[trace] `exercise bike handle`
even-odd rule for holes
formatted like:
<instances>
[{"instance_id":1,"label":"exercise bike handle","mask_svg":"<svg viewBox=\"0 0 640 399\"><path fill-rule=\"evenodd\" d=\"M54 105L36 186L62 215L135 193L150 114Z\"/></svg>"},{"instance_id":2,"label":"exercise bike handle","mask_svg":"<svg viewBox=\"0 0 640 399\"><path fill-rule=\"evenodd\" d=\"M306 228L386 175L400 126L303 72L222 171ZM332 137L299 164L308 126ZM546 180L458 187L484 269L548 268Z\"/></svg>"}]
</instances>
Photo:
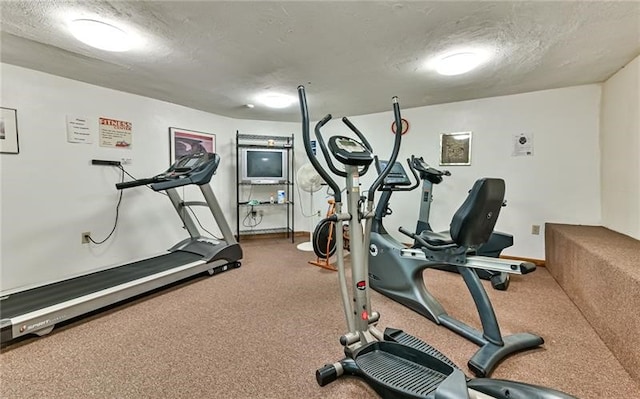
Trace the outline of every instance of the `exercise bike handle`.
<instances>
[{"instance_id":1,"label":"exercise bike handle","mask_svg":"<svg viewBox=\"0 0 640 399\"><path fill-rule=\"evenodd\" d=\"M411 164L411 160L407 157L407 163L414 177L415 181L416 182L408 187L398 187L391 185L387 186L386 187L384 183L379 189L379 191L390 191L394 192L399 191L411 191L418 187L420 183L420 179L415 169L412 168ZM377 157L374 157L376 163L380 162Z\"/></svg>"},{"instance_id":2,"label":"exercise bike handle","mask_svg":"<svg viewBox=\"0 0 640 399\"><path fill-rule=\"evenodd\" d=\"M303 85L297 87L302 117L302 126L303 142L306 154L309 160L315 169L334 192L334 198L337 203L341 202L341 191L339 186L320 164L313 152L310 145L309 118L305 89ZM319 143L325 157L329 160L328 153L324 141L319 140ZM318 123L319 125L323 120L325 124L332 116L328 115Z\"/></svg>"},{"instance_id":3,"label":"exercise bike handle","mask_svg":"<svg viewBox=\"0 0 640 399\"><path fill-rule=\"evenodd\" d=\"M458 246L456 243L450 244L438 245L434 245L430 244L423 239L418 235L412 232L407 230L400 225L398 231L407 236L412 238L422 246L427 248L431 250L440 250L457 247Z\"/></svg>"},{"instance_id":4,"label":"exercise bike handle","mask_svg":"<svg viewBox=\"0 0 640 399\"><path fill-rule=\"evenodd\" d=\"M430 180L432 183L437 184L442 181L442 176L451 176L450 171L446 170L440 170L432 167L424 161L423 157L415 157L413 154L411 157L411 168L419 171L421 175L426 175L426 178Z\"/></svg>"}]
</instances>

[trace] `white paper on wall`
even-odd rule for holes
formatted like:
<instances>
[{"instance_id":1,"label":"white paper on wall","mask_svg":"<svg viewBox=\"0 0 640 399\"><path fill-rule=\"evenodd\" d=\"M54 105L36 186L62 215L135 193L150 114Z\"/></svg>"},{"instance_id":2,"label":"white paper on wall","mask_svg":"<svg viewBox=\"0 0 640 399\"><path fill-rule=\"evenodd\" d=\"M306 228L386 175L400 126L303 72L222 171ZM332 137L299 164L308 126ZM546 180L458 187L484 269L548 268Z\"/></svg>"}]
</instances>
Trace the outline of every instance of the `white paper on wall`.
<instances>
[{"instance_id":1,"label":"white paper on wall","mask_svg":"<svg viewBox=\"0 0 640 399\"><path fill-rule=\"evenodd\" d=\"M517 134L513 136L513 151L512 156L533 156L534 152L533 141L533 134L527 134L523 133L521 134Z\"/></svg>"},{"instance_id":2,"label":"white paper on wall","mask_svg":"<svg viewBox=\"0 0 640 399\"><path fill-rule=\"evenodd\" d=\"M81 143L90 144L93 142L93 138L95 134L95 128L89 120L89 118L76 116L67 115L66 119L67 125L67 141L70 143Z\"/></svg>"}]
</instances>

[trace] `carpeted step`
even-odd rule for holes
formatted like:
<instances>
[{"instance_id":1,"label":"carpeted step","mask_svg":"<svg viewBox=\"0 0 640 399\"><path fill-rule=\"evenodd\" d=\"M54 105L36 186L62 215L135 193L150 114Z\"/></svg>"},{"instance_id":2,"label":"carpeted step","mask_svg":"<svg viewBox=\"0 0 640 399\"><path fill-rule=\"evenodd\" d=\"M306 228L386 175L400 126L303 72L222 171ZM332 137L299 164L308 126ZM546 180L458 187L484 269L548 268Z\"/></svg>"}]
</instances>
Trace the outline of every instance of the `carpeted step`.
<instances>
[{"instance_id":1,"label":"carpeted step","mask_svg":"<svg viewBox=\"0 0 640 399\"><path fill-rule=\"evenodd\" d=\"M547 223L545 233L546 266L551 274L583 314L617 359L633 378L640 382L640 320L638 316L640 307L640 241L600 226L590 226Z\"/></svg>"}]
</instances>

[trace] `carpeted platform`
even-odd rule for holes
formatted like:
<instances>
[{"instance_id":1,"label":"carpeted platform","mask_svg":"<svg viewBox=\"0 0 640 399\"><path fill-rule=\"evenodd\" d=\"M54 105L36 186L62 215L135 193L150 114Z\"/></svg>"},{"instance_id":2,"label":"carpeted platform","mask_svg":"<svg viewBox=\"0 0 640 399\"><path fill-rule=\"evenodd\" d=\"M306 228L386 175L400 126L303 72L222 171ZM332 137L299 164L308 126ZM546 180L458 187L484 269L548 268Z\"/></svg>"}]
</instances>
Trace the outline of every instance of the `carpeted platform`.
<instances>
[{"instance_id":1,"label":"carpeted platform","mask_svg":"<svg viewBox=\"0 0 640 399\"><path fill-rule=\"evenodd\" d=\"M315 369L340 358L343 352L337 338L346 330L334 272L308 265L307 261L315 258L312 253L299 251L288 240L242 241L245 257L242 268L212 277L203 277L56 329L49 336L29 339L3 349L0 355L1 371L0 397L10 399L35 398L225 398L327 398L350 399L378 397L362 382L353 378L344 378L322 388L315 383ZM530 330L546 338L545 348L512 356L499 365L493 376L554 387L584 399L619 398L640 398L640 386L631 378L571 301L545 269L541 268L530 275L513 278L508 291L500 292L488 288L504 334ZM371 297L375 309L381 312L381 327L390 326L401 328L433 344L467 372L466 362L476 349L475 345L394 302L374 292ZM451 314L468 322L477 324L471 299L458 275L428 270L429 286Z\"/></svg>"},{"instance_id":2,"label":"carpeted platform","mask_svg":"<svg viewBox=\"0 0 640 399\"><path fill-rule=\"evenodd\" d=\"M545 236L546 260L548 270L580 310L596 332L619 361L636 380L640 380L640 242L630 237L599 226L588 226L557 224L546 224Z\"/></svg>"}]
</instances>

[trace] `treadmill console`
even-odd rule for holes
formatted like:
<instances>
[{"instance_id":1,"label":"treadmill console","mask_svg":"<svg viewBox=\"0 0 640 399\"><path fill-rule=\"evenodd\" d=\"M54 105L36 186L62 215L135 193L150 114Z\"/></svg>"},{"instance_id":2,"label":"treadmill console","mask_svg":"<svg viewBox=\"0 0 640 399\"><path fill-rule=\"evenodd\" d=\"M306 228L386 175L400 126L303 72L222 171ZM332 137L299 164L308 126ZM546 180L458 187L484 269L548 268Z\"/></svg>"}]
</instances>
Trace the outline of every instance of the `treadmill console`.
<instances>
[{"instance_id":1,"label":"treadmill console","mask_svg":"<svg viewBox=\"0 0 640 399\"><path fill-rule=\"evenodd\" d=\"M165 172L150 178L139 179L133 181L117 183L116 189L126 189L149 184L154 191L160 191L176 187L193 184L198 185L203 185L209 183L219 164L220 160L219 155L214 153L201 152L187 155L180 158Z\"/></svg>"},{"instance_id":2,"label":"treadmill console","mask_svg":"<svg viewBox=\"0 0 640 399\"><path fill-rule=\"evenodd\" d=\"M209 183L219 164L220 160L219 154L204 152L185 155L180 158L165 172L155 177L156 181L150 187L156 191L164 190L170 188L192 184L201 185Z\"/></svg>"},{"instance_id":3,"label":"treadmill console","mask_svg":"<svg viewBox=\"0 0 640 399\"><path fill-rule=\"evenodd\" d=\"M403 166L400 162L395 162L391 170L384 180L384 186L410 186L411 182ZM376 163L376 168L379 175L386 167L389 161L379 160Z\"/></svg>"}]
</instances>

